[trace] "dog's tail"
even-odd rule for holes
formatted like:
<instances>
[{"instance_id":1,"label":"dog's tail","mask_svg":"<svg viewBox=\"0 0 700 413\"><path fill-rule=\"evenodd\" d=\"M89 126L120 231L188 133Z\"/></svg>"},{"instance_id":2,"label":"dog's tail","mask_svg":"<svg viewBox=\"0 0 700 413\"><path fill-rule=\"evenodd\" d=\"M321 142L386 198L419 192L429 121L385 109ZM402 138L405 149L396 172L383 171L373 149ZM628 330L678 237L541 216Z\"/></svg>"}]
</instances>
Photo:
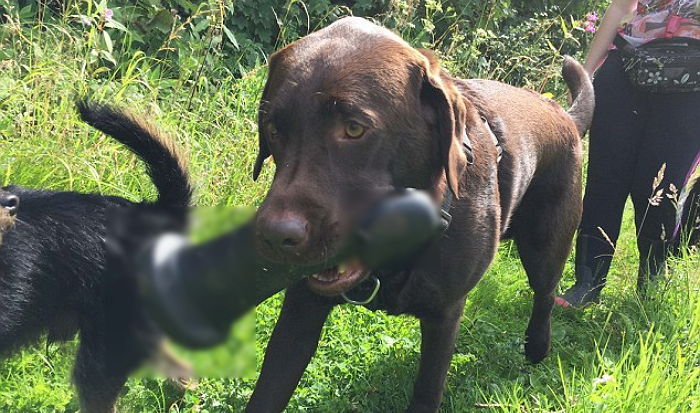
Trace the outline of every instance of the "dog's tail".
<instances>
[{"instance_id":1,"label":"dog's tail","mask_svg":"<svg viewBox=\"0 0 700 413\"><path fill-rule=\"evenodd\" d=\"M84 100L79 100L76 105L83 121L118 141L129 148L132 152L145 162L147 171L158 192L158 198L155 204L159 206L170 208L184 208L190 205L192 190L188 175L186 163L184 159L178 151L173 141L160 134L154 127L113 107Z\"/></svg>"},{"instance_id":2,"label":"dog's tail","mask_svg":"<svg viewBox=\"0 0 700 413\"><path fill-rule=\"evenodd\" d=\"M589 76L581 65L576 60L569 56L565 56L562 74L571 94L572 100L572 105L568 112L576 126L580 136L583 136L590 126L593 116L595 101L593 86Z\"/></svg>"}]
</instances>

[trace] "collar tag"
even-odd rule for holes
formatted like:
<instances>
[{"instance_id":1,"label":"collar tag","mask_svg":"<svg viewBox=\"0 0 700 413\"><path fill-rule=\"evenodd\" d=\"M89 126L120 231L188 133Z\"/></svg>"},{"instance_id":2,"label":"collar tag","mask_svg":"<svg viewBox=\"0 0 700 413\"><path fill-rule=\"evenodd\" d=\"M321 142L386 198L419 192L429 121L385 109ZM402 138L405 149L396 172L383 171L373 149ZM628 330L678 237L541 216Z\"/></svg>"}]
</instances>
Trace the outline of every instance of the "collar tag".
<instances>
[{"instance_id":1,"label":"collar tag","mask_svg":"<svg viewBox=\"0 0 700 413\"><path fill-rule=\"evenodd\" d=\"M357 286L351 290L343 293L341 293L342 298L348 303L356 305L366 305L372 302L376 297L379 291L381 284L380 279L373 274L370 274L368 278L363 281ZM360 298L356 299L350 297L346 294L351 293L363 292L368 290L369 294L363 299Z\"/></svg>"}]
</instances>

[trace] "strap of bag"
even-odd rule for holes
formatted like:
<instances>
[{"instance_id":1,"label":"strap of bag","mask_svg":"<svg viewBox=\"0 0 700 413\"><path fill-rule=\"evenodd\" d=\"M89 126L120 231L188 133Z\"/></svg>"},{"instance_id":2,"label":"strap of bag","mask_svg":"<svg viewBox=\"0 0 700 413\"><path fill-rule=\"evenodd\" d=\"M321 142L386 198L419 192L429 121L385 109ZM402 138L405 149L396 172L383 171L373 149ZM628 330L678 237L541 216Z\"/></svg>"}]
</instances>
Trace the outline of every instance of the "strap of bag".
<instances>
[{"instance_id":1,"label":"strap of bag","mask_svg":"<svg viewBox=\"0 0 700 413\"><path fill-rule=\"evenodd\" d=\"M665 31L664 37L668 39L674 37L679 30L681 25L682 17L676 13L672 13L668 20Z\"/></svg>"},{"instance_id":2,"label":"strap of bag","mask_svg":"<svg viewBox=\"0 0 700 413\"><path fill-rule=\"evenodd\" d=\"M621 51L628 50L631 46L623 37L618 34L619 35L616 35L613 41L613 43L617 49Z\"/></svg>"}]
</instances>

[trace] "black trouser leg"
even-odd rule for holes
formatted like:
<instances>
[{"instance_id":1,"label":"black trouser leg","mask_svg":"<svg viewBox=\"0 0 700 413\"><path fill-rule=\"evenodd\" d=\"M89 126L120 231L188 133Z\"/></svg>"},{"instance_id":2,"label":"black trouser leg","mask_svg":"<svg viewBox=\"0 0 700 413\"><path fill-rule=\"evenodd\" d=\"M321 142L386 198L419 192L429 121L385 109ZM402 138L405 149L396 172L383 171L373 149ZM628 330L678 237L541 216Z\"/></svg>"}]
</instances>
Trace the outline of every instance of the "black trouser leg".
<instances>
[{"instance_id":1,"label":"black trouser leg","mask_svg":"<svg viewBox=\"0 0 700 413\"><path fill-rule=\"evenodd\" d=\"M639 261L637 283L638 290L643 293L649 280L654 281L662 276L666 268L666 259L668 252L669 246L667 242L663 240L652 240L642 237L638 237L637 244L640 256Z\"/></svg>"},{"instance_id":2,"label":"black trouser leg","mask_svg":"<svg viewBox=\"0 0 700 413\"><path fill-rule=\"evenodd\" d=\"M677 198L695 161L700 148L700 131L697 126L697 115L700 108L700 93L677 93L675 94L653 95L647 127L641 144L632 191L632 197L635 207L635 218L638 235L638 246L640 258L638 277L638 287L643 288L647 279L653 279L664 272L666 259L669 252L677 250L680 239L675 232L677 226L688 227L689 212L695 211L694 198L680 214L685 222L677 222L678 212Z\"/></svg>"},{"instance_id":3,"label":"black trouser leg","mask_svg":"<svg viewBox=\"0 0 700 413\"><path fill-rule=\"evenodd\" d=\"M561 297L573 306L580 306L598 298L605 281L620 230L623 211L632 187L637 158L648 108L648 97L634 88L629 81L617 52L611 52L605 63L598 72L594 83L596 94L596 107L590 134L588 169L583 206L583 214L576 246L576 284Z\"/></svg>"}]
</instances>

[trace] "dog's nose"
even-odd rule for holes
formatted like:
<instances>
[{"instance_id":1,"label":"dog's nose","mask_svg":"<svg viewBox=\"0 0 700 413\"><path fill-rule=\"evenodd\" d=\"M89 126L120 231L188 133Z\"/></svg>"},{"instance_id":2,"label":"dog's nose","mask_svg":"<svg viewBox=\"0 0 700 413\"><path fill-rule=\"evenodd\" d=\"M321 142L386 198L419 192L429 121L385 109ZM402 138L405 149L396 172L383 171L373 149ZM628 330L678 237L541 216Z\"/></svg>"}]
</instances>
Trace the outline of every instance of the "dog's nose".
<instances>
[{"instance_id":1,"label":"dog's nose","mask_svg":"<svg viewBox=\"0 0 700 413\"><path fill-rule=\"evenodd\" d=\"M19 197L13 194L2 194L0 197L0 207L4 208L11 215L15 215L19 206Z\"/></svg>"},{"instance_id":2,"label":"dog's nose","mask_svg":"<svg viewBox=\"0 0 700 413\"><path fill-rule=\"evenodd\" d=\"M287 217L266 221L263 226L261 235L270 248L278 252L284 254L290 254L297 253L303 249L307 242L308 238L308 222L303 218L295 216L287 216Z\"/></svg>"}]
</instances>

